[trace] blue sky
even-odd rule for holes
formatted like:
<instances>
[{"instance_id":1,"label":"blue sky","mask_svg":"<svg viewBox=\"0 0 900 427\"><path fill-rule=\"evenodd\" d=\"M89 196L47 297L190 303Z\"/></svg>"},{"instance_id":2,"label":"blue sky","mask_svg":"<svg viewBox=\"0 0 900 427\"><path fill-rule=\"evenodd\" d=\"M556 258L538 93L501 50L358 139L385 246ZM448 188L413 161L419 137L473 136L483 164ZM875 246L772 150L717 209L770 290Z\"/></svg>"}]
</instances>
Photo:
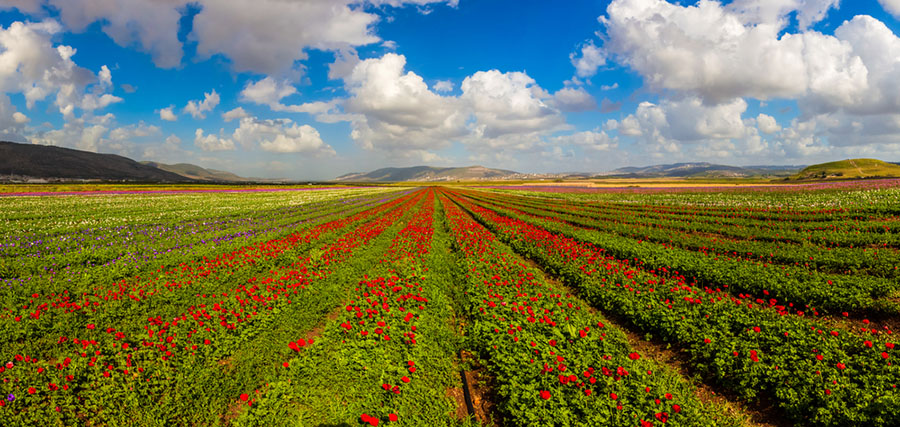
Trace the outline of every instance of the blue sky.
<instances>
[{"instance_id":1,"label":"blue sky","mask_svg":"<svg viewBox=\"0 0 900 427\"><path fill-rule=\"evenodd\" d=\"M0 102L0 137L14 141L63 146L170 163L188 162L250 176L321 179L388 166L477 164L526 172L606 171L622 166L694 161L734 164L805 164L850 157L900 158L900 0L735 0L730 2L639 0L554 2L483 0L235 0L167 1L9 0L0 2Z\"/></svg>"}]
</instances>

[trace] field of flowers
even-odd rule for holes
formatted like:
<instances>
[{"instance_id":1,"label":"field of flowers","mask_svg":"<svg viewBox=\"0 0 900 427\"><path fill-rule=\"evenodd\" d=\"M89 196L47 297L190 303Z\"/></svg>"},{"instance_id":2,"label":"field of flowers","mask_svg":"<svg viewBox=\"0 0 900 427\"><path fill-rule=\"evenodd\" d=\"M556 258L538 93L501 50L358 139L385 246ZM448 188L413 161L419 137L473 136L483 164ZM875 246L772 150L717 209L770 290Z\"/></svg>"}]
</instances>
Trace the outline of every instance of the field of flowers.
<instances>
[{"instance_id":1,"label":"field of flowers","mask_svg":"<svg viewBox=\"0 0 900 427\"><path fill-rule=\"evenodd\" d=\"M337 425L708 426L779 425L900 425L900 370L893 332L900 324L900 186L879 182L772 190L756 188L722 191L589 191L550 187L460 188L321 188L284 191L132 191L0 196L0 424L6 426Z\"/></svg>"}]
</instances>

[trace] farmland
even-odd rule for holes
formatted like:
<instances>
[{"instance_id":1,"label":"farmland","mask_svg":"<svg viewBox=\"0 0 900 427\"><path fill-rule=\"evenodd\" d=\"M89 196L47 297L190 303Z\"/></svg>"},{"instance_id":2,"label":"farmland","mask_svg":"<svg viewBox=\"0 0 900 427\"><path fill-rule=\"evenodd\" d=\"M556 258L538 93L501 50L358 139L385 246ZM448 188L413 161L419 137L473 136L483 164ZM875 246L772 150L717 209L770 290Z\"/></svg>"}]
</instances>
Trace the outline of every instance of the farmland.
<instances>
[{"instance_id":1,"label":"farmland","mask_svg":"<svg viewBox=\"0 0 900 427\"><path fill-rule=\"evenodd\" d=\"M741 188L597 188L553 186L311 188L215 191L139 188L0 197L0 414L4 425L328 425L596 425L601 426L900 425L896 331L900 324L900 183L893 179Z\"/></svg>"}]
</instances>

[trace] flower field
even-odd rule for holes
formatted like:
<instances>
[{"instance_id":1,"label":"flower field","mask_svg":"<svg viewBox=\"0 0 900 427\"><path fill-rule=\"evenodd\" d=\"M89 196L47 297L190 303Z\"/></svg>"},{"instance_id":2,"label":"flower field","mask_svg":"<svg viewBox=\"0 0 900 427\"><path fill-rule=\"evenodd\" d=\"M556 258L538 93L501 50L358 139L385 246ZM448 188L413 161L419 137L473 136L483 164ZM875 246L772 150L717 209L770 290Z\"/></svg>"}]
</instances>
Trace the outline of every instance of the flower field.
<instances>
[{"instance_id":1,"label":"flower field","mask_svg":"<svg viewBox=\"0 0 900 427\"><path fill-rule=\"evenodd\" d=\"M586 191L552 187L319 188L300 191L140 191L9 195L0 199L0 422L4 426L336 425L689 426L818 425L900 426L900 371L894 331L900 324L900 190L894 181L850 185L731 189L727 191Z\"/></svg>"}]
</instances>

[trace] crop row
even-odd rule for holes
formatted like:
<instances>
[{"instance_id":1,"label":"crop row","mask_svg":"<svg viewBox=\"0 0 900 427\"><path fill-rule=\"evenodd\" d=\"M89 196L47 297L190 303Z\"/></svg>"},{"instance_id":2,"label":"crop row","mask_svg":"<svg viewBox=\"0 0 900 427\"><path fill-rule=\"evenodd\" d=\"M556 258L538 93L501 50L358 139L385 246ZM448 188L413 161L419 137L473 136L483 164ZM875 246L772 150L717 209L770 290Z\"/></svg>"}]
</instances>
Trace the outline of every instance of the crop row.
<instances>
[{"instance_id":1,"label":"crop row","mask_svg":"<svg viewBox=\"0 0 900 427\"><path fill-rule=\"evenodd\" d=\"M607 253L620 259L637 259L650 268L677 271L695 279L699 283L710 286L721 286L737 292L744 292L776 298L784 304L798 304L809 310L816 309L834 313L871 309L895 311L896 306L878 298L888 295L896 291L896 281L868 276L852 276L822 273L795 266L769 264L754 258L722 257L684 249L671 245L631 239L593 229L577 228L557 218L526 213L494 204L477 201L482 206L488 206L498 212L531 222L552 231L602 247Z\"/></svg>"},{"instance_id":2,"label":"crop row","mask_svg":"<svg viewBox=\"0 0 900 427\"><path fill-rule=\"evenodd\" d=\"M389 230L421 200L421 195L398 200L342 220L329 222L303 233L223 255L215 259L171 269L120 290L117 298L101 299L89 310L70 311L67 321L57 318L47 329L67 331L65 335L47 333L35 338L35 322L0 320L7 331L26 339L25 351L18 352L12 340L3 348L3 358L12 362L1 373L4 393L14 398L3 407L12 423L28 424L36 420L57 420L62 425L75 424L89 418L93 423L120 424L134 419L143 425L210 423L235 396L231 392L244 387L253 379L270 373L279 349L270 344L278 338L310 328L339 303L347 278L372 267L391 236ZM320 248L315 257L284 256L303 245ZM207 411L191 412L195 406L205 407ZM355 229L337 234L342 229L356 225Z\"/></svg>"},{"instance_id":3,"label":"crop row","mask_svg":"<svg viewBox=\"0 0 900 427\"><path fill-rule=\"evenodd\" d=\"M454 204L443 199L454 241L454 245L465 274L461 284L465 292L468 344L480 357L495 379L495 391L511 425L653 425L665 423L675 425L727 425L736 422L700 402L694 395L694 390L675 373L634 351L630 346L624 333L580 299L559 286L550 284L538 270L529 266L485 228Z\"/></svg>"},{"instance_id":4,"label":"crop row","mask_svg":"<svg viewBox=\"0 0 900 427\"><path fill-rule=\"evenodd\" d=\"M484 193L469 193L474 199L503 204L529 213L561 219L576 226L592 228L627 237L663 243L722 256L735 256L755 258L766 261L840 272L849 271L886 277L900 277L900 253L896 248L873 247L879 238L867 235L854 235L852 239L867 242L859 247L835 247L814 245L802 239L800 243L791 241L776 227L776 223L769 223L759 228L749 228L743 225L731 226L718 223L702 224L692 220L675 226L664 226L654 219L655 212L635 212L627 216L614 216L598 215L580 210L575 207L522 198L512 199L494 196ZM884 227L887 233L891 228L880 221L879 227Z\"/></svg>"},{"instance_id":5,"label":"crop row","mask_svg":"<svg viewBox=\"0 0 900 427\"><path fill-rule=\"evenodd\" d=\"M665 267L652 269L642 265L613 257L601 247L572 239L519 219L502 215L499 209L486 209L456 195L455 199L518 252L529 256L560 276L595 306L625 318L637 328L679 345L689 353L696 368L745 399L755 400L764 395L770 398L795 422L806 425L861 425L888 426L900 423L895 407L900 403L900 393L896 389L900 371L893 361L898 356L890 335L870 329L862 336L840 328L831 328L818 320L788 313L786 307L761 299L740 298L718 289L691 285L682 276Z\"/></svg>"}]
</instances>

